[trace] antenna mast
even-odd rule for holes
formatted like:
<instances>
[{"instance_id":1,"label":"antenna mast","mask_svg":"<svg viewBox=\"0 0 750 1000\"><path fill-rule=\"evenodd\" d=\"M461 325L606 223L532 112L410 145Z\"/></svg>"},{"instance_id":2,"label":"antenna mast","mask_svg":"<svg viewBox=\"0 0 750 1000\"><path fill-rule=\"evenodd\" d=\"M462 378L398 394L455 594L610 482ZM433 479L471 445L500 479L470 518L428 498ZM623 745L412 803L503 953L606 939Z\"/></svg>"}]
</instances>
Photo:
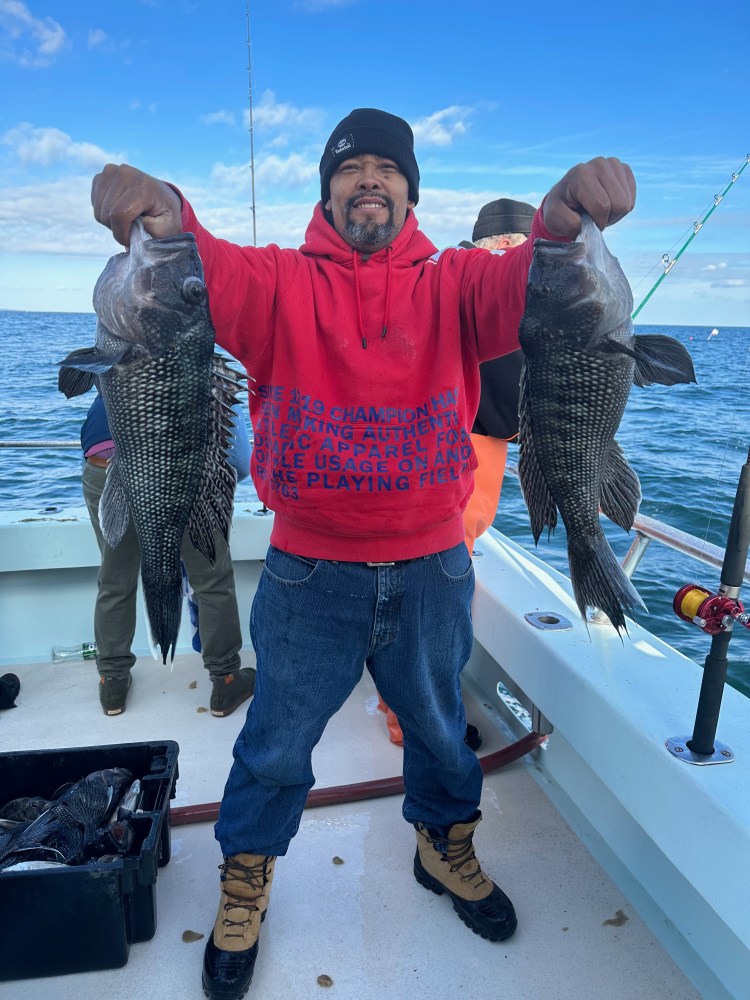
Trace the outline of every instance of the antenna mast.
<instances>
[{"instance_id":1,"label":"antenna mast","mask_svg":"<svg viewBox=\"0 0 750 1000\"><path fill-rule=\"evenodd\" d=\"M247 37L248 69L249 126L250 142L251 200L252 225L253 229L253 245L257 247L256 220L255 181L254 146L253 111L252 82L252 66L251 48L249 3L246 7Z\"/></svg>"}]
</instances>

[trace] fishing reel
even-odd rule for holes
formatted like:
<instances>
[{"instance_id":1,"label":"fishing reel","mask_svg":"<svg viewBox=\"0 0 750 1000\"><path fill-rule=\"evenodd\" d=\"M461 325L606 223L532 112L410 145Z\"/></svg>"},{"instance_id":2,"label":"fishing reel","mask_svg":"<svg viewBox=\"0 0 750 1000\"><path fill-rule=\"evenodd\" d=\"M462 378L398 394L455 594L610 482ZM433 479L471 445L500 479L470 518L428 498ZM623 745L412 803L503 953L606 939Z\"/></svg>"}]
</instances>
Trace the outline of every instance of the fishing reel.
<instances>
[{"instance_id":1,"label":"fishing reel","mask_svg":"<svg viewBox=\"0 0 750 1000\"><path fill-rule=\"evenodd\" d=\"M689 584L682 587L676 594L673 601L673 610L680 619L696 624L701 630L710 635L715 635L732 629L735 621L750 629L750 615L746 612L742 603L737 599L713 593L696 584Z\"/></svg>"}]
</instances>

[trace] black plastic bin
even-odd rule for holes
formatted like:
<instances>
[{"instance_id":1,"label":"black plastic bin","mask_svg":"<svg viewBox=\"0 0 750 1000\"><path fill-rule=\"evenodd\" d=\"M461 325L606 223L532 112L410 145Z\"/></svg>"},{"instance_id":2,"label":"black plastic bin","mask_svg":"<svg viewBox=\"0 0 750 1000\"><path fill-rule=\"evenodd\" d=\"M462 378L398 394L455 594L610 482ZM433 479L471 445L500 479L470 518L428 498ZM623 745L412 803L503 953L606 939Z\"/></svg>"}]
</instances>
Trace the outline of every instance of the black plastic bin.
<instances>
[{"instance_id":1,"label":"black plastic bin","mask_svg":"<svg viewBox=\"0 0 750 1000\"><path fill-rule=\"evenodd\" d=\"M127 963L131 943L152 939L156 929L156 884L158 867L166 864L170 857L169 804L175 793L179 747L174 740L92 747L0 753L0 805L20 796L49 796L64 783L77 781L92 772L109 767L124 767L143 782L141 810L133 819L135 842L132 854L110 862L18 872L0 872L0 980L24 979L119 967Z\"/></svg>"}]
</instances>

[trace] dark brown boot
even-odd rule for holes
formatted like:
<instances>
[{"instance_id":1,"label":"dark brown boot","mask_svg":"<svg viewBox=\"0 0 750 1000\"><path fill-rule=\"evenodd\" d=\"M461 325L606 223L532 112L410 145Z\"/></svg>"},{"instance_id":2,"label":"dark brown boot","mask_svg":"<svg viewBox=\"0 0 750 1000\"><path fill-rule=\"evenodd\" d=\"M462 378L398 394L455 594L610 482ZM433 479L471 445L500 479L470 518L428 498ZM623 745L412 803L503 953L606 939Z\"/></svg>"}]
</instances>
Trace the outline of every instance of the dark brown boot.
<instances>
[{"instance_id":1,"label":"dark brown boot","mask_svg":"<svg viewBox=\"0 0 750 1000\"><path fill-rule=\"evenodd\" d=\"M478 811L470 821L453 825L445 831L429 829L422 824L416 824L417 836L417 850L414 862L414 874L419 883L439 895L446 892L452 900L454 908L466 925L476 933L492 941L503 941L515 932L517 921L513 905L507 896L481 869L473 848L473 834L482 814Z\"/></svg>"},{"instance_id":2,"label":"dark brown boot","mask_svg":"<svg viewBox=\"0 0 750 1000\"><path fill-rule=\"evenodd\" d=\"M256 675L255 668L245 668L232 673L211 678L212 682L212 691L210 699L210 712L215 717L226 717L233 713L237 707L254 694Z\"/></svg>"},{"instance_id":3,"label":"dark brown boot","mask_svg":"<svg viewBox=\"0 0 750 1000\"><path fill-rule=\"evenodd\" d=\"M221 899L214 927L205 949L202 980L204 992L211 1000L240 1000L245 994L251 982L257 957L260 926L265 917L274 870L275 857L242 853L225 859L221 867Z\"/></svg>"}]
</instances>

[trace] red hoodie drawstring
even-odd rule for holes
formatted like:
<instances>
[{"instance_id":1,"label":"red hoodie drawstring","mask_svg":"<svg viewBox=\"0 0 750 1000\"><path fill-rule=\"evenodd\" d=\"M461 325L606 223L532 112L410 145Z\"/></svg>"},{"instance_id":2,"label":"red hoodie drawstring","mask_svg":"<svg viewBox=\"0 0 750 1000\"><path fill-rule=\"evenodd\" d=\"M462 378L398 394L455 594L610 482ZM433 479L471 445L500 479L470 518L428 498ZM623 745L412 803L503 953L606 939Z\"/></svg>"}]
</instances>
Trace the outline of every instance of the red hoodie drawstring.
<instances>
[{"instance_id":1,"label":"red hoodie drawstring","mask_svg":"<svg viewBox=\"0 0 750 1000\"><path fill-rule=\"evenodd\" d=\"M365 334L362 314L359 272L359 255L356 249L353 249L353 265L355 284L355 291L357 306L357 311L359 330L363 349L367 349L367 342Z\"/></svg>"},{"instance_id":2,"label":"red hoodie drawstring","mask_svg":"<svg viewBox=\"0 0 750 1000\"><path fill-rule=\"evenodd\" d=\"M358 325L363 349L367 349L367 341L364 330L364 325L362 313L359 271L359 253L353 249L353 266L357 307ZM386 248L387 256L387 267L384 317L381 337L385 338L389 322L392 280L392 260L393 250L391 245Z\"/></svg>"},{"instance_id":3,"label":"red hoodie drawstring","mask_svg":"<svg viewBox=\"0 0 750 1000\"><path fill-rule=\"evenodd\" d=\"M392 274L392 258L393 250L391 244L387 248L387 268L386 289L385 308L382 333L382 338L385 338L387 330L389 319L391 292Z\"/></svg>"}]
</instances>

